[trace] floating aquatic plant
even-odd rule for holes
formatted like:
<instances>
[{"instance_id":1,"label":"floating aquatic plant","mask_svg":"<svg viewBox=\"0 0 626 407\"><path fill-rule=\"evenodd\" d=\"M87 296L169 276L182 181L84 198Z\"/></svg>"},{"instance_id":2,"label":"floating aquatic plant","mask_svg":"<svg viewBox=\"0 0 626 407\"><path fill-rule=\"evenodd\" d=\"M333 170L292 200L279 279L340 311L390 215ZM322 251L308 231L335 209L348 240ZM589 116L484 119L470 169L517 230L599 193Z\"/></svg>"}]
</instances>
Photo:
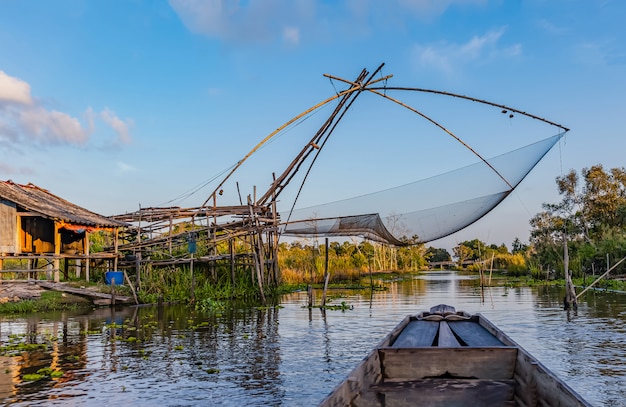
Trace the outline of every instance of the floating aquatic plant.
<instances>
[{"instance_id":1,"label":"floating aquatic plant","mask_svg":"<svg viewBox=\"0 0 626 407\"><path fill-rule=\"evenodd\" d=\"M22 378L25 381L37 381L42 379L46 376L39 374L34 373L36 374L24 374Z\"/></svg>"}]
</instances>

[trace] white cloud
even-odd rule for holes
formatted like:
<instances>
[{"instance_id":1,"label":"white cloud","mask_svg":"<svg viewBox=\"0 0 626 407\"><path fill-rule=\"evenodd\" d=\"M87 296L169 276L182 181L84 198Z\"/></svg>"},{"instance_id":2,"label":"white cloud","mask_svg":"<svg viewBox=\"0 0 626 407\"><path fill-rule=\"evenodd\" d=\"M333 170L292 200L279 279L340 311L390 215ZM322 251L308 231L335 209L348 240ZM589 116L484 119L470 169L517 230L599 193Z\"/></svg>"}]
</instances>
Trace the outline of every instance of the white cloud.
<instances>
[{"instance_id":1,"label":"white cloud","mask_svg":"<svg viewBox=\"0 0 626 407\"><path fill-rule=\"evenodd\" d=\"M87 144L91 135L95 130L95 123L96 115L91 107L87 108L83 115L83 121L67 113L48 108L32 97L30 85L24 81L0 71L0 145L14 150L16 144L25 145L44 145L61 144L83 146ZM132 120L121 121L110 109L106 108L98 115L105 123L114 129L118 136L118 141L127 145L131 140L129 130Z\"/></svg>"},{"instance_id":2,"label":"white cloud","mask_svg":"<svg viewBox=\"0 0 626 407\"><path fill-rule=\"evenodd\" d=\"M429 17L438 16L442 14L450 7L454 5L462 6L467 5L484 5L489 2L486 0L398 0L399 5L408 10L413 12L416 16L424 18Z\"/></svg>"},{"instance_id":3,"label":"white cloud","mask_svg":"<svg viewBox=\"0 0 626 407\"><path fill-rule=\"evenodd\" d=\"M15 103L19 104L30 105L33 103L30 91L30 85L27 83L17 78L7 75L4 71L0 71L0 104L9 103Z\"/></svg>"},{"instance_id":4,"label":"white cloud","mask_svg":"<svg viewBox=\"0 0 626 407\"><path fill-rule=\"evenodd\" d=\"M88 129L85 129L77 119L65 113L52 110L47 110L38 106L31 108L22 110L19 114L19 121L23 129L27 132L29 136L42 143L64 143L80 145L85 143L89 136Z\"/></svg>"},{"instance_id":5,"label":"white cloud","mask_svg":"<svg viewBox=\"0 0 626 407\"><path fill-rule=\"evenodd\" d=\"M300 41L300 33L298 28L296 27L284 27L283 32L283 37L286 43L290 44L291 45L298 45Z\"/></svg>"},{"instance_id":6,"label":"white cloud","mask_svg":"<svg viewBox=\"0 0 626 407\"><path fill-rule=\"evenodd\" d=\"M226 0L169 0L169 4L190 32L229 42L248 43L263 43L280 41L291 46L299 45L306 39L324 40L338 36L369 36L372 32L370 25L378 23L395 26L404 19L427 19L440 16L451 7L471 6L476 7L488 4L488 0L340 0L329 2L322 2L315 0L248 0L244 1Z\"/></svg>"},{"instance_id":7,"label":"white cloud","mask_svg":"<svg viewBox=\"0 0 626 407\"><path fill-rule=\"evenodd\" d=\"M129 144L131 141L131 137L129 131L129 127L132 126L132 121L129 120L125 121L121 120L115 113L108 108L105 108L100 114L103 121L108 125L117 133L118 137L118 141L124 144Z\"/></svg>"},{"instance_id":8,"label":"white cloud","mask_svg":"<svg viewBox=\"0 0 626 407\"><path fill-rule=\"evenodd\" d=\"M169 0L170 5L190 31L212 37L224 39L255 39L254 35L249 36L250 32L255 30L255 27L264 26L259 23L259 19L264 19L267 9L275 4L275 1L266 1L266 3L250 0L246 6L241 6L238 1L207 0ZM259 39L258 32L256 38Z\"/></svg>"},{"instance_id":9,"label":"white cloud","mask_svg":"<svg viewBox=\"0 0 626 407\"><path fill-rule=\"evenodd\" d=\"M9 165L3 162L0 162L0 179L7 179L6 175L31 175L35 173L32 169L24 167L18 168Z\"/></svg>"},{"instance_id":10,"label":"white cloud","mask_svg":"<svg viewBox=\"0 0 626 407\"><path fill-rule=\"evenodd\" d=\"M562 35L566 34L568 30L566 28L558 26L553 23L552 22L545 19L542 19L537 22L538 27L543 30L549 33L557 35Z\"/></svg>"},{"instance_id":11,"label":"white cloud","mask_svg":"<svg viewBox=\"0 0 626 407\"><path fill-rule=\"evenodd\" d=\"M504 33L504 28L496 31L492 31L482 36L475 36L464 44L455 44L441 43L433 45L415 45L413 49L413 59L416 65L422 68L437 70L449 74L453 73L461 67L470 63L478 61L482 63L497 57L504 57L508 58L521 55L522 49L520 44L515 44L508 47L499 47L499 41Z\"/></svg>"},{"instance_id":12,"label":"white cloud","mask_svg":"<svg viewBox=\"0 0 626 407\"><path fill-rule=\"evenodd\" d=\"M118 161L116 164L118 174L119 173L125 173L129 172L134 171L137 169L131 165L124 162Z\"/></svg>"}]
</instances>

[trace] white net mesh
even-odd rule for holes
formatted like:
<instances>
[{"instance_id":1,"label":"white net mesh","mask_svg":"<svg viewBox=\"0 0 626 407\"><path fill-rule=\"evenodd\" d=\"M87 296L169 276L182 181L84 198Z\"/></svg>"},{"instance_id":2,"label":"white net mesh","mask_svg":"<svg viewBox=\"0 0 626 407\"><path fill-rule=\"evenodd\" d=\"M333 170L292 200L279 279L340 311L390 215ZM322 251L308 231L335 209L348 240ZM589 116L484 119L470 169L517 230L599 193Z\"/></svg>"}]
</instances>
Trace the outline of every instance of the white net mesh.
<instances>
[{"instance_id":1,"label":"white net mesh","mask_svg":"<svg viewBox=\"0 0 626 407\"><path fill-rule=\"evenodd\" d=\"M399 245L416 236L418 241L426 242L441 238L460 230L481 218L505 199L561 137L562 133L487 160L493 169L481 162L423 180L356 197L281 213L284 223L281 234L289 236L362 236L374 240Z\"/></svg>"}]
</instances>

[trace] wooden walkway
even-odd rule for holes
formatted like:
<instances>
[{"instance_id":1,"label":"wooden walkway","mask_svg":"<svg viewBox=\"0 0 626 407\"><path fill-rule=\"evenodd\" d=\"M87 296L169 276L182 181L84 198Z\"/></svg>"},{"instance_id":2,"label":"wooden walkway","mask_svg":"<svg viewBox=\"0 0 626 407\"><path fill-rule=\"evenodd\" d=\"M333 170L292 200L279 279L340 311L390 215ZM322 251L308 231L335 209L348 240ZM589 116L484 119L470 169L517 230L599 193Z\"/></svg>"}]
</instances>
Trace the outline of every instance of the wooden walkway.
<instances>
[{"instance_id":1,"label":"wooden walkway","mask_svg":"<svg viewBox=\"0 0 626 407\"><path fill-rule=\"evenodd\" d=\"M40 287L51 290L63 292L89 298L97 305L124 304L133 303L134 302L132 297L117 295L113 296L112 294L103 293L87 289L72 287L64 283L59 283L39 281L37 283Z\"/></svg>"}]
</instances>

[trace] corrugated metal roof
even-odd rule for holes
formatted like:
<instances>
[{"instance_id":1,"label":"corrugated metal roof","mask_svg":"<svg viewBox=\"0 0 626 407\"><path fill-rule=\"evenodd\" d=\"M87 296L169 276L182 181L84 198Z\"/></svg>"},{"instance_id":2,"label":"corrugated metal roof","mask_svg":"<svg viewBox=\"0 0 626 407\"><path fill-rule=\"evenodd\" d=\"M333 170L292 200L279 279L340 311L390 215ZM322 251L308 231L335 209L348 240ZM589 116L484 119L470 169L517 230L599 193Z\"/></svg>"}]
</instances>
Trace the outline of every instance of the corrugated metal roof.
<instances>
[{"instance_id":1,"label":"corrugated metal roof","mask_svg":"<svg viewBox=\"0 0 626 407\"><path fill-rule=\"evenodd\" d=\"M63 199L31 183L24 185L17 184L9 180L10 181L0 181L0 199L11 201L28 211L40 214L44 217L77 225L108 228L126 226L126 223L114 220L90 211Z\"/></svg>"}]
</instances>

